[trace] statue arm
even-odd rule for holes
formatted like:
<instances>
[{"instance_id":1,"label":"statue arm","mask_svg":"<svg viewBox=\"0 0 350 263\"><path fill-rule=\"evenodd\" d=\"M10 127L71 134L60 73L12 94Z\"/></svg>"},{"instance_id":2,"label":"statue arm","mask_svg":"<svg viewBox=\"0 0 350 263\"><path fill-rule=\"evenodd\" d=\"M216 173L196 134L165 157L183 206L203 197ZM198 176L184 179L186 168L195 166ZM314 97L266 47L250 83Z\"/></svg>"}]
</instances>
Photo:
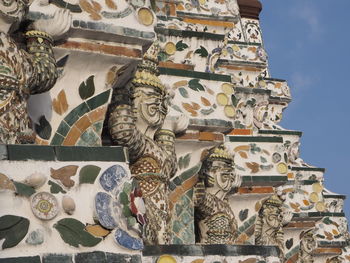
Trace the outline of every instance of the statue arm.
<instances>
[{"instance_id":1,"label":"statue arm","mask_svg":"<svg viewBox=\"0 0 350 263\"><path fill-rule=\"evenodd\" d=\"M161 129L156 132L155 136L155 140L158 145L162 148L162 150L166 152L170 159L173 167L172 175L174 175L175 174L177 169L177 164L176 166L177 161L175 149L175 135L173 131L169 129Z\"/></svg>"},{"instance_id":2,"label":"statue arm","mask_svg":"<svg viewBox=\"0 0 350 263\"><path fill-rule=\"evenodd\" d=\"M27 86L28 92L31 94L37 94L45 92L51 89L54 85L56 81L57 77L56 62L54 57L52 48L53 42L52 38L47 33L40 31L34 31L29 31L25 34L27 41L27 53L23 54L27 61L29 69L27 73L29 76Z\"/></svg>"},{"instance_id":3,"label":"statue arm","mask_svg":"<svg viewBox=\"0 0 350 263\"><path fill-rule=\"evenodd\" d=\"M70 28L72 21L72 17L68 9L59 9L54 12L53 17L46 19L40 19L34 22L31 26L34 30L27 31L25 35L27 42L27 51L24 55L27 61L27 73L28 79L26 88L29 94L37 94L45 92L51 89L54 85L58 77L55 58L52 49L53 43L53 39L57 39L63 36Z\"/></svg>"},{"instance_id":4,"label":"statue arm","mask_svg":"<svg viewBox=\"0 0 350 263\"><path fill-rule=\"evenodd\" d=\"M144 153L147 143L145 136L137 129L135 122L135 118L132 111L131 100L129 94L125 93L120 93L123 91L120 89L114 91L110 108L111 109L108 122L109 129L112 139L113 143L123 146L128 147L130 158L135 160L139 158Z\"/></svg>"},{"instance_id":5,"label":"statue arm","mask_svg":"<svg viewBox=\"0 0 350 263\"><path fill-rule=\"evenodd\" d=\"M210 194L205 192L205 187L203 182L199 182L195 187L195 202L194 200L195 205L199 210L202 216L206 217L212 215L216 212L217 212L218 206L216 199Z\"/></svg>"}]
</instances>

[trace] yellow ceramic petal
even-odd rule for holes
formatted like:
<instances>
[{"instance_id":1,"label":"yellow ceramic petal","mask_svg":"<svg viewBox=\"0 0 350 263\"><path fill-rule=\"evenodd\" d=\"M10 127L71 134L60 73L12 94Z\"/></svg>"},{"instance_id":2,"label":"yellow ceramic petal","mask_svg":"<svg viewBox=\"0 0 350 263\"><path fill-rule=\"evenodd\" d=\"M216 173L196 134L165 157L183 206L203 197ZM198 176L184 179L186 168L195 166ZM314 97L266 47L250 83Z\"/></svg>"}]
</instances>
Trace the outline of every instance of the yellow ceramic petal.
<instances>
[{"instance_id":1,"label":"yellow ceramic petal","mask_svg":"<svg viewBox=\"0 0 350 263\"><path fill-rule=\"evenodd\" d=\"M266 87L266 82L262 80L259 81L259 86L262 87Z\"/></svg>"},{"instance_id":2,"label":"yellow ceramic petal","mask_svg":"<svg viewBox=\"0 0 350 263\"><path fill-rule=\"evenodd\" d=\"M312 192L309 197L309 200L313 203L315 203L319 201L319 197L318 193L314 192Z\"/></svg>"},{"instance_id":3,"label":"yellow ceramic petal","mask_svg":"<svg viewBox=\"0 0 350 263\"><path fill-rule=\"evenodd\" d=\"M85 227L85 230L91 234L97 237L103 237L107 236L110 232L109 230L103 228L102 226L98 225L89 225Z\"/></svg>"},{"instance_id":4,"label":"yellow ceramic petal","mask_svg":"<svg viewBox=\"0 0 350 263\"><path fill-rule=\"evenodd\" d=\"M217 103L222 106L226 106L229 102L229 99L226 94L222 93L218 93L220 94L217 94L216 99L217 99Z\"/></svg>"},{"instance_id":5,"label":"yellow ceramic petal","mask_svg":"<svg viewBox=\"0 0 350 263\"><path fill-rule=\"evenodd\" d=\"M165 48L165 52L169 55L173 55L176 51L176 47L174 43L172 42L168 42L167 44L166 42Z\"/></svg>"},{"instance_id":6,"label":"yellow ceramic petal","mask_svg":"<svg viewBox=\"0 0 350 263\"><path fill-rule=\"evenodd\" d=\"M284 163L279 163L277 166L277 171L281 174L286 174L288 172L288 168L286 164Z\"/></svg>"},{"instance_id":7,"label":"yellow ceramic petal","mask_svg":"<svg viewBox=\"0 0 350 263\"><path fill-rule=\"evenodd\" d=\"M221 87L222 91L226 94L230 96L231 94L232 96L234 89L233 91L233 86L231 84L227 83L223 83Z\"/></svg>"},{"instance_id":8,"label":"yellow ceramic petal","mask_svg":"<svg viewBox=\"0 0 350 263\"><path fill-rule=\"evenodd\" d=\"M147 8L146 8L142 7L144 8L140 8L138 12L138 21L147 26L149 26L153 24L154 18L153 13Z\"/></svg>"},{"instance_id":9,"label":"yellow ceramic petal","mask_svg":"<svg viewBox=\"0 0 350 263\"><path fill-rule=\"evenodd\" d=\"M177 263L177 262L174 257L173 257L169 255L163 255L158 258L157 263Z\"/></svg>"},{"instance_id":10,"label":"yellow ceramic petal","mask_svg":"<svg viewBox=\"0 0 350 263\"><path fill-rule=\"evenodd\" d=\"M325 210L325 206L324 202L320 201L321 202L317 202L316 205L316 210L319 212L324 212Z\"/></svg>"},{"instance_id":11,"label":"yellow ceramic petal","mask_svg":"<svg viewBox=\"0 0 350 263\"><path fill-rule=\"evenodd\" d=\"M236 112L234 107L230 105L226 105L224 108L224 112L227 117L232 118L235 116Z\"/></svg>"},{"instance_id":12,"label":"yellow ceramic petal","mask_svg":"<svg viewBox=\"0 0 350 263\"><path fill-rule=\"evenodd\" d=\"M199 2L202 6L203 5L206 3L206 0L199 0Z\"/></svg>"},{"instance_id":13,"label":"yellow ceramic petal","mask_svg":"<svg viewBox=\"0 0 350 263\"><path fill-rule=\"evenodd\" d=\"M236 45L234 45L233 44L232 49L237 52L238 51L241 49Z\"/></svg>"},{"instance_id":14,"label":"yellow ceramic petal","mask_svg":"<svg viewBox=\"0 0 350 263\"><path fill-rule=\"evenodd\" d=\"M323 189L323 186L319 183L314 183L312 186L313 191L317 193L321 193Z\"/></svg>"}]
</instances>

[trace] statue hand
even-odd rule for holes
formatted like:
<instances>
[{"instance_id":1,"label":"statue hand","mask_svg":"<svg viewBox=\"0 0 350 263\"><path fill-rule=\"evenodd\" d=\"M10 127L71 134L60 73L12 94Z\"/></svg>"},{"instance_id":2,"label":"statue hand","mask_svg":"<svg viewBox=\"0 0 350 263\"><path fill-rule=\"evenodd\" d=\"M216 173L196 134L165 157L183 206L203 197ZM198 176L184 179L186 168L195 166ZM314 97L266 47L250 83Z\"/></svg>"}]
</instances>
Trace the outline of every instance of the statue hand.
<instances>
[{"instance_id":1,"label":"statue hand","mask_svg":"<svg viewBox=\"0 0 350 263\"><path fill-rule=\"evenodd\" d=\"M33 25L34 29L36 30L45 32L55 39L57 39L67 32L70 28L72 21L72 17L69 10L65 9L60 9L56 11L55 12L52 18L48 19L40 19L34 22Z\"/></svg>"},{"instance_id":2,"label":"statue hand","mask_svg":"<svg viewBox=\"0 0 350 263\"><path fill-rule=\"evenodd\" d=\"M177 133L183 132L188 128L189 122L189 117L187 115L181 114L183 115L178 116L176 120L175 121L174 133L176 134Z\"/></svg>"},{"instance_id":3,"label":"statue hand","mask_svg":"<svg viewBox=\"0 0 350 263\"><path fill-rule=\"evenodd\" d=\"M187 129L187 128L189 124L189 118L185 115L183 114L175 118L167 116L164 121L164 123L162 129L167 129L173 131L175 134L178 133L182 132Z\"/></svg>"},{"instance_id":4,"label":"statue hand","mask_svg":"<svg viewBox=\"0 0 350 263\"><path fill-rule=\"evenodd\" d=\"M283 215L282 224L285 225L286 225L292 220L293 214L291 211L283 211Z\"/></svg>"}]
</instances>

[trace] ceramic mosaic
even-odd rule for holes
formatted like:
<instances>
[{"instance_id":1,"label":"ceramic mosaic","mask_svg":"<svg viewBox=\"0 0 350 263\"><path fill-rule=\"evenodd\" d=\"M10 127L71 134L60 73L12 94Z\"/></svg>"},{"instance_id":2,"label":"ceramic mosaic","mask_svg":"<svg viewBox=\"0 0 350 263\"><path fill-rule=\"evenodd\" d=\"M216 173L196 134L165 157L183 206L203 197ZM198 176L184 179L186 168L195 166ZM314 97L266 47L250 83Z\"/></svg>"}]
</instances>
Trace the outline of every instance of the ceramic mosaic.
<instances>
[{"instance_id":1,"label":"ceramic mosaic","mask_svg":"<svg viewBox=\"0 0 350 263\"><path fill-rule=\"evenodd\" d=\"M86 262L229 263L329 263L350 261L348 223L343 210L345 196L334 193L325 188L324 169L305 162L300 151L301 132L285 129L280 124L284 110L292 99L287 81L271 77L268 67L268 56L263 40L259 17L262 6L258 0L187 0L183 1L113 0L70 0L0 1L0 24L9 29L13 20L21 18L31 3L27 18L31 19L33 31L19 30L25 37L22 42L7 32L0 32L0 104L0 120L3 124L0 132L0 196L0 220L1 258L10 262ZM17 145L27 143L38 145Z\"/></svg>"},{"instance_id":2,"label":"ceramic mosaic","mask_svg":"<svg viewBox=\"0 0 350 263\"><path fill-rule=\"evenodd\" d=\"M259 21L258 21L254 19L248 19L244 18L246 19L242 19L242 26L246 36L246 42L253 43L262 43L262 34L260 26Z\"/></svg>"}]
</instances>

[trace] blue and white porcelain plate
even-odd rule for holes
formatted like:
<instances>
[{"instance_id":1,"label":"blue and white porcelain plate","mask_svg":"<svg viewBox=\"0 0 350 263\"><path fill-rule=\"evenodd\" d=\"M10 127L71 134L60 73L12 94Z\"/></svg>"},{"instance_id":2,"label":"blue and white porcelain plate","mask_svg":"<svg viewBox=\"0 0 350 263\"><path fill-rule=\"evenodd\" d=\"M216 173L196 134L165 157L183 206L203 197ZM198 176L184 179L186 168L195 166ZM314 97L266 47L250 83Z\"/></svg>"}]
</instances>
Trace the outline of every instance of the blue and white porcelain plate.
<instances>
[{"instance_id":1,"label":"blue and white porcelain plate","mask_svg":"<svg viewBox=\"0 0 350 263\"><path fill-rule=\"evenodd\" d=\"M131 236L125 231L119 228L118 228L115 233L115 239L116 243L126 248L133 250L142 250L144 247L142 239L133 237Z\"/></svg>"},{"instance_id":2,"label":"blue and white porcelain plate","mask_svg":"<svg viewBox=\"0 0 350 263\"><path fill-rule=\"evenodd\" d=\"M117 227L118 225L112 214L113 210L111 206L112 202L112 197L107 193L102 192L98 192L95 197L95 204L96 214L101 225L106 228L109 229L113 229Z\"/></svg>"},{"instance_id":3,"label":"blue and white porcelain plate","mask_svg":"<svg viewBox=\"0 0 350 263\"><path fill-rule=\"evenodd\" d=\"M127 172L122 166L118 165L113 165L103 172L103 173L99 179L101 185L104 190L110 192L114 190L121 182L122 179L127 176Z\"/></svg>"}]
</instances>

